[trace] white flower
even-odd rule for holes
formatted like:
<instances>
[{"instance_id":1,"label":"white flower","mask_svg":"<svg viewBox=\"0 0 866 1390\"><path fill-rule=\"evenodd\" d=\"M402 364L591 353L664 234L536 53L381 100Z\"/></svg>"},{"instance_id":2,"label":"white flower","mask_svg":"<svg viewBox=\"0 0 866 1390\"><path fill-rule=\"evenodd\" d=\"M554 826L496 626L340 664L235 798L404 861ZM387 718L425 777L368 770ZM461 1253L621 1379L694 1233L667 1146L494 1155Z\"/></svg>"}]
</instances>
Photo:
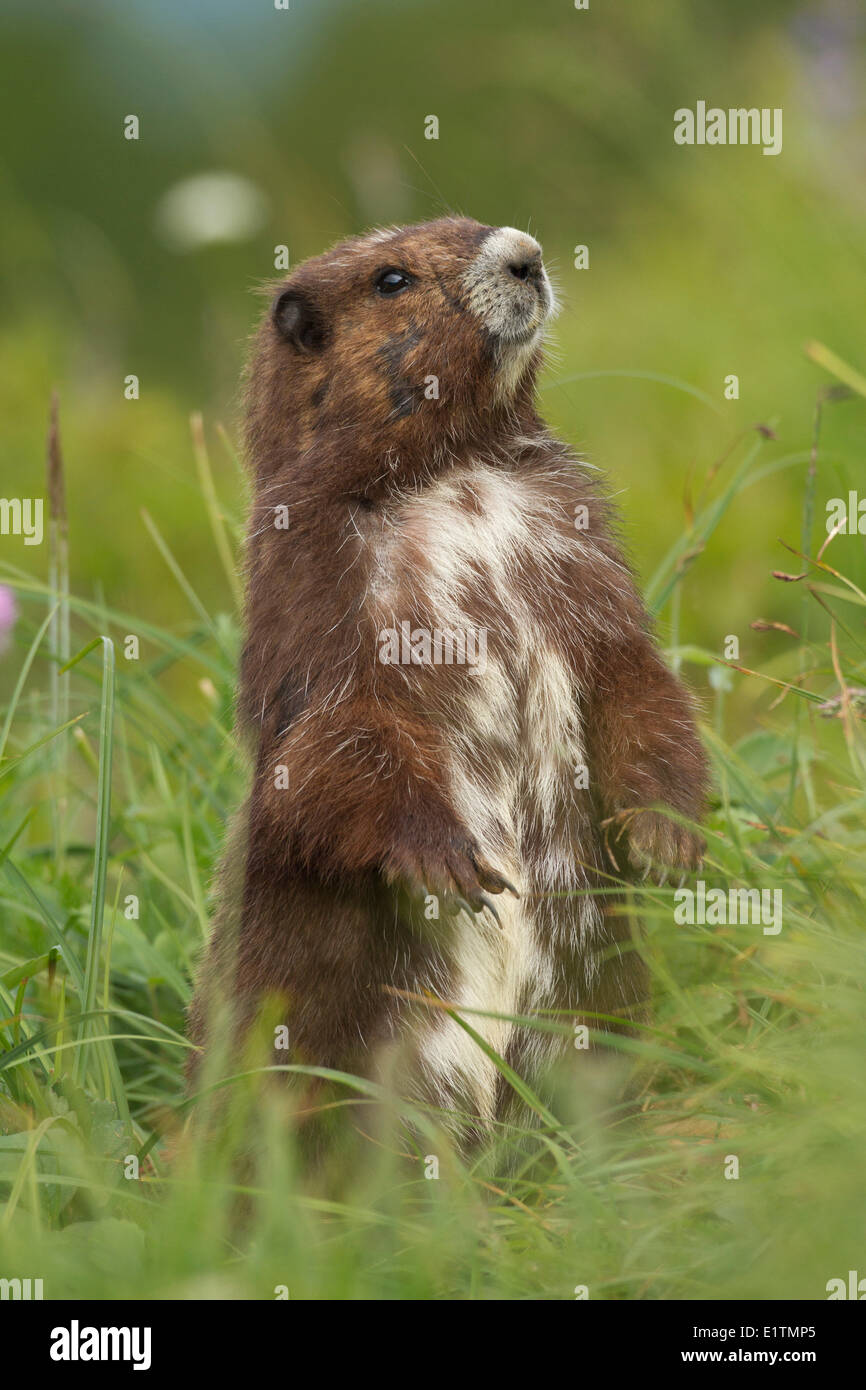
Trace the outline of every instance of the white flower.
<instances>
[{"instance_id":1,"label":"white flower","mask_svg":"<svg viewBox=\"0 0 866 1390\"><path fill-rule=\"evenodd\" d=\"M155 214L155 223L158 234L171 250L186 252L208 245L231 243L250 239L262 228L268 217L268 202L263 193L249 180L239 175L223 171L213 171L196 175L176 183L159 199Z\"/></svg>"}]
</instances>

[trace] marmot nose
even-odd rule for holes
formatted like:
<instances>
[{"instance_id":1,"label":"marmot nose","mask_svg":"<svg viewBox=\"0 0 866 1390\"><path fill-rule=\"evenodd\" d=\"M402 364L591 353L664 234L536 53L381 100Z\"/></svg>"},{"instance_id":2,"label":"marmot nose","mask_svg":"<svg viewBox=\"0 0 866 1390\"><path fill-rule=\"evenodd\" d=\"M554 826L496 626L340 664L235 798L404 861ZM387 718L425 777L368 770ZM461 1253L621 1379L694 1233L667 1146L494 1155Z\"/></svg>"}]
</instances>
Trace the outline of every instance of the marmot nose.
<instances>
[{"instance_id":1,"label":"marmot nose","mask_svg":"<svg viewBox=\"0 0 866 1390\"><path fill-rule=\"evenodd\" d=\"M467 306L484 324L488 332L505 342L525 341L538 331L555 306L542 258L542 248L533 237L512 227L493 228L483 240L475 257L464 273L463 283L467 294Z\"/></svg>"},{"instance_id":2,"label":"marmot nose","mask_svg":"<svg viewBox=\"0 0 866 1390\"><path fill-rule=\"evenodd\" d=\"M517 280L522 282L538 280L543 273L541 246L534 238L513 228L505 227L499 230L498 239L501 252L503 269Z\"/></svg>"},{"instance_id":3,"label":"marmot nose","mask_svg":"<svg viewBox=\"0 0 866 1390\"><path fill-rule=\"evenodd\" d=\"M507 267L508 272L520 282L539 277L541 273L542 263L540 252L536 252L532 255L509 260Z\"/></svg>"}]
</instances>

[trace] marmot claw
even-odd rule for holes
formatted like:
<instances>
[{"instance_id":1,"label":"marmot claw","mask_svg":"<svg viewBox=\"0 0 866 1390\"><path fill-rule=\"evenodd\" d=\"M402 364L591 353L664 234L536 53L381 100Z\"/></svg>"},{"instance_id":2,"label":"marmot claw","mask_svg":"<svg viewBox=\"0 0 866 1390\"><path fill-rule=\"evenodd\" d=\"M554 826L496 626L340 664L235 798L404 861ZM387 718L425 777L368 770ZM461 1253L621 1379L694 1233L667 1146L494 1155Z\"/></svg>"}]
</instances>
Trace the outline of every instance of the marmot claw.
<instances>
[{"instance_id":1,"label":"marmot claw","mask_svg":"<svg viewBox=\"0 0 866 1390\"><path fill-rule=\"evenodd\" d=\"M687 873L697 870L700 866L706 846L704 841L697 833L660 812L642 808L629 808L607 819L603 824L607 840L612 839L617 849L624 847L624 856L630 869L640 875L643 882L652 871L657 882L664 886L671 870L680 869ZM623 868L608 842L608 853L619 872ZM611 836L610 827L615 827Z\"/></svg>"},{"instance_id":2,"label":"marmot claw","mask_svg":"<svg viewBox=\"0 0 866 1390\"><path fill-rule=\"evenodd\" d=\"M403 883L412 897L422 898L429 893L439 897L443 904L452 903L474 915L487 908L500 926L501 919L489 896L507 890L517 897L519 893L512 883L486 861L474 841L458 834L437 851L426 849L399 849L394 852L384 870L386 881L393 883Z\"/></svg>"}]
</instances>

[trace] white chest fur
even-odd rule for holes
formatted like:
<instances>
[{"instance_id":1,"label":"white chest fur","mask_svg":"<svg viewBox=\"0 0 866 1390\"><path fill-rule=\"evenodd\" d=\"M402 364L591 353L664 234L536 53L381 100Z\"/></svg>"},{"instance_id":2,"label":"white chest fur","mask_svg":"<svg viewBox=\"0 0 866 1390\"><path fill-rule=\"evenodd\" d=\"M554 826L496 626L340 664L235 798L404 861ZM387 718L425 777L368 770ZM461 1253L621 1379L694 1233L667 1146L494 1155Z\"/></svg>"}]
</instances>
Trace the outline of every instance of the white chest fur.
<instances>
[{"instance_id":1,"label":"white chest fur","mask_svg":"<svg viewBox=\"0 0 866 1390\"><path fill-rule=\"evenodd\" d=\"M554 601L567 609L573 596L562 589L563 558L574 558L581 545L578 535L570 535L541 487L480 463L400 499L369 538L371 567L367 602L378 629L468 633L485 617L497 628L485 643L485 661L449 680L445 715L452 805L460 821L477 838L485 855L521 888L519 902L506 893L497 900L501 928L486 914L460 917L453 959L446 963L452 1001L465 1009L504 1014L546 1003L556 966L544 929L544 895L579 890L586 880L575 864L568 832L570 800L584 752L576 679L543 620L537 592L539 572L560 587ZM421 1069L442 1099L468 1092L482 1113L493 1113L497 1068L457 1023L438 1015L417 1041ZM474 1013L466 1018L501 1056L506 1052L513 1024ZM596 915L591 899L577 897L574 906L574 931L590 930ZM427 670L423 680L435 689L435 671Z\"/></svg>"}]
</instances>

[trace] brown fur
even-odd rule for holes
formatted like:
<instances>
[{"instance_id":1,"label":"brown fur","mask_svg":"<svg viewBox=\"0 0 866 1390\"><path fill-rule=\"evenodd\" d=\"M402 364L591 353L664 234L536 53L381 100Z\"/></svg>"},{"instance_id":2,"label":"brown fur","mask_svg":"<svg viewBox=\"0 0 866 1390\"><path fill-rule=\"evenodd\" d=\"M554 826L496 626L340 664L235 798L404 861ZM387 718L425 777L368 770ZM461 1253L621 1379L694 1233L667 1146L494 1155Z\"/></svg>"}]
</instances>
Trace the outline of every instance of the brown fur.
<instances>
[{"instance_id":1,"label":"brown fur","mask_svg":"<svg viewBox=\"0 0 866 1390\"><path fill-rule=\"evenodd\" d=\"M531 926L546 985L516 987L517 1006L631 1014L645 998L645 978L623 917L580 918L576 902L618 868L628 875L650 862L689 870L699 862L702 846L695 832L651 808L660 803L690 820L701 817L706 768L685 690L663 663L648 631L646 614L612 532L611 510L593 473L547 432L534 407L537 348L512 392L498 387L502 345L467 308L465 275L492 230L465 219L444 219L379 238L352 240L301 266L284 282L258 333L247 383L247 452L256 487L248 540L248 594L238 719L255 761L251 793L225 856L221 907L191 1013L190 1036L206 1047L210 1002L220 992L233 1003L240 1032L267 995L280 1001L297 1061L370 1073L382 1046L412 1034L412 1007L399 993L460 993L455 963L461 932L487 933L495 954L497 927L484 901L509 910L514 877ZM377 634L387 618L435 628L437 586L457 553L460 608L486 629L503 708L485 715L488 686L460 666L387 666L377 659ZM567 674L590 774L588 791L579 791L543 721L558 716L550 683L559 671ZM522 542L512 550L446 548L435 519L444 515L456 534L494 535L495 508ZM425 1040L415 1029L416 1090L447 1104L467 1101L458 1075L423 1079ZM484 836L455 806L454 768L460 766L491 818ZM417 276L410 290L393 298L376 294L376 274L391 264ZM508 1035L507 1056L516 1066L532 1065L533 1044L516 1028ZM426 891L444 904L439 922L428 922L415 904ZM575 531L575 506L589 506L589 530ZM289 529L274 527L274 508L288 506ZM275 787L276 768L288 769L288 790ZM439 378L438 400L424 394L431 375Z\"/></svg>"}]
</instances>

